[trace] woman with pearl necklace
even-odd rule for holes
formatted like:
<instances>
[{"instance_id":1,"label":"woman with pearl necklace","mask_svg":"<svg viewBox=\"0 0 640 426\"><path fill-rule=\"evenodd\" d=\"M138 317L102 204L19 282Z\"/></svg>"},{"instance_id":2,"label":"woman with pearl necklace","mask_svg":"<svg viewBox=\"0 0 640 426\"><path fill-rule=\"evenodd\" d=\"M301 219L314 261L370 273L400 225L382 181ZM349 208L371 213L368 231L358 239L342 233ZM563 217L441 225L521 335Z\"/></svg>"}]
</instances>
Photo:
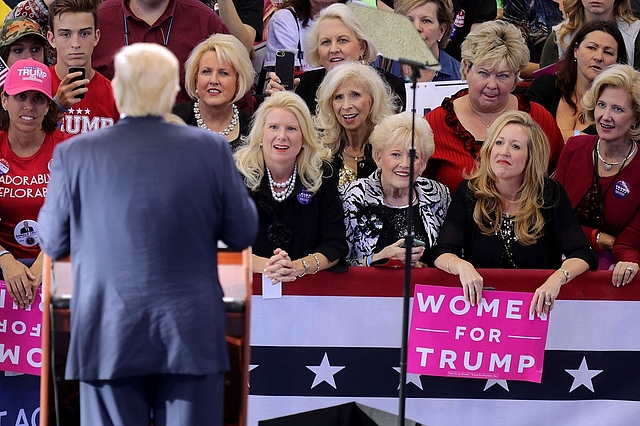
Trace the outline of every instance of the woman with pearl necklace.
<instances>
[{"instance_id":1,"label":"woman with pearl necklace","mask_svg":"<svg viewBox=\"0 0 640 426\"><path fill-rule=\"evenodd\" d=\"M214 34L196 46L191 53L185 65L186 72L185 85L187 93L194 99L192 102L176 105L172 112L188 124L222 135L228 140L234 152L242 145L242 138L248 134L251 116L237 107L235 103L242 99L253 83L254 70L247 51L239 40L229 34Z\"/></svg>"},{"instance_id":2,"label":"woman with pearl necklace","mask_svg":"<svg viewBox=\"0 0 640 426\"><path fill-rule=\"evenodd\" d=\"M257 207L259 219L258 235L253 245L253 273L261 273L272 282L291 282L310 274L342 264L348 249L346 241L342 208L337 189L337 174L330 165L330 151L320 143L307 106L299 96L291 92L278 92L267 98L256 112L254 122L245 144L235 155L236 164Z\"/></svg>"}]
</instances>

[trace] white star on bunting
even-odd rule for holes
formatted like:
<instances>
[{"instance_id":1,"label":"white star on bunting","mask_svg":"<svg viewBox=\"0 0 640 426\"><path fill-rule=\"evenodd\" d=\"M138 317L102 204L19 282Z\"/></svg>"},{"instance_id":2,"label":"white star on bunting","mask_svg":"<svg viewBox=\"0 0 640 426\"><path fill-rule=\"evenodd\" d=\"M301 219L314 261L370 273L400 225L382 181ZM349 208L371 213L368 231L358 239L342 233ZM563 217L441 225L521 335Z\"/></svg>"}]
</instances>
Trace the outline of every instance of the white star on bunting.
<instances>
[{"instance_id":1,"label":"white star on bunting","mask_svg":"<svg viewBox=\"0 0 640 426\"><path fill-rule=\"evenodd\" d=\"M506 380L498 380L488 379L486 384L484 388L484 392L485 391L490 388L496 384L500 386L508 392L509 392L509 390L508 385Z\"/></svg>"},{"instance_id":2,"label":"white star on bunting","mask_svg":"<svg viewBox=\"0 0 640 426\"><path fill-rule=\"evenodd\" d=\"M325 351L321 364L318 366L305 366L310 370L315 373L315 377L310 389L312 389L318 385L323 382L327 383L335 389L337 389L334 378L334 375L346 367L344 366L331 366L329 362L327 353Z\"/></svg>"},{"instance_id":3,"label":"white star on bunting","mask_svg":"<svg viewBox=\"0 0 640 426\"><path fill-rule=\"evenodd\" d=\"M588 365L587 367L586 357L583 356L580 366L578 370L565 369L565 371L574 377L571 387L569 392L571 392L580 386L584 386L590 390L590 391L595 393L594 386L593 388L592 378L604 371L602 370L589 370Z\"/></svg>"},{"instance_id":4,"label":"white star on bunting","mask_svg":"<svg viewBox=\"0 0 640 426\"><path fill-rule=\"evenodd\" d=\"M406 384L412 383L421 390L423 390L423 387L420 379L421 375L413 373L407 373L406 378ZM400 374L401 372L401 368L399 367L393 367L394 370ZM398 390L400 387L400 385L398 385Z\"/></svg>"}]
</instances>

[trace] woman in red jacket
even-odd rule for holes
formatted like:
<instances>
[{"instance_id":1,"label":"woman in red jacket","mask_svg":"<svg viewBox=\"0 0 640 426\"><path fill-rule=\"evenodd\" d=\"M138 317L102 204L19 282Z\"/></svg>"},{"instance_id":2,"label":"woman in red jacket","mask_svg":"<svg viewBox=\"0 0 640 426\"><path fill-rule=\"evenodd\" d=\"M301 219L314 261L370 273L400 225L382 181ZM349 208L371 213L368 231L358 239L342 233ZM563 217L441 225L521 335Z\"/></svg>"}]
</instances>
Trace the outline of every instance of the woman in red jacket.
<instances>
[{"instance_id":1,"label":"woman in red jacket","mask_svg":"<svg viewBox=\"0 0 640 426\"><path fill-rule=\"evenodd\" d=\"M615 286L626 285L637 275L640 262L640 162L637 142L640 138L640 73L627 65L616 64L609 67L595 79L591 88L583 97L583 105L587 121L595 124L598 136L579 136L570 138L561 156L555 176L565 187L580 223L592 245L599 253L601 269L608 269L614 262L612 280Z\"/></svg>"}]
</instances>

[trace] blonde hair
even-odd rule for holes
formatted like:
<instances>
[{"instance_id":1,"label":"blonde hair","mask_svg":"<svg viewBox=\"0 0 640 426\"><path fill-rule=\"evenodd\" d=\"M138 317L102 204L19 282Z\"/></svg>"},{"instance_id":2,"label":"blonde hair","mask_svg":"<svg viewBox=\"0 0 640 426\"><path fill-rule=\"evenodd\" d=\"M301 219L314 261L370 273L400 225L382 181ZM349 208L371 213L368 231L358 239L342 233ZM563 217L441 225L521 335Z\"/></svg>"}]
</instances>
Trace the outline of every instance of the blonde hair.
<instances>
[{"instance_id":1,"label":"blonde hair","mask_svg":"<svg viewBox=\"0 0 640 426\"><path fill-rule=\"evenodd\" d=\"M628 65L624 64L612 64L595 78L590 88L584 95L582 100L586 121L591 124L595 123L594 111L599 98L604 90L609 87L623 89L628 95L630 99L633 112L636 118L636 123L630 127L629 136L633 141L640 141L640 126L638 121L640 118L640 72Z\"/></svg>"},{"instance_id":2,"label":"blonde hair","mask_svg":"<svg viewBox=\"0 0 640 426\"><path fill-rule=\"evenodd\" d=\"M237 78L236 87L236 92L232 102L236 102L242 98L251 87L253 83L255 71L246 48L236 37L228 34L214 34L200 43L192 50L185 64L185 87L186 91L193 100L198 98L196 91L198 74L201 60L203 55L208 52L215 52L218 63L226 62L232 66Z\"/></svg>"},{"instance_id":3,"label":"blonde hair","mask_svg":"<svg viewBox=\"0 0 640 426\"><path fill-rule=\"evenodd\" d=\"M540 126L527 113L519 111L507 111L495 120L490 127L486 140L482 146L476 168L469 178L469 188L477 202L473 214L474 221L484 235L494 235L500 230L503 216L503 204L505 199L498 191L496 185L497 178L491 167L491 152L499 135L506 126L511 124L520 126L527 135L528 156L523 173L523 182L518 191L519 204L515 213L515 234L521 245L533 245L543 234L545 222L541 212L544 205L544 182L548 165L550 152L549 141Z\"/></svg>"},{"instance_id":4,"label":"blonde hair","mask_svg":"<svg viewBox=\"0 0 640 426\"><path fill-rule=\"evenodd\" d=\"M405 148L411 148L412 124L412 118L415 122L415 149L426 162L431 156L435 149L433 132L429 124L423 117L411 112L404 112L387 116L375 127L370 136L369 141L371 144L373 153L379 152L381 153L391 147L401 145Z\"/></svg>"},{"instance_id":5,"label":"blonde hair","mask_svg":"<svg viewBox=\"0 0 640 426\"><path fill-rule=\"evenodd\" d=\"M564 0L563 3L564 14L567 18L565 22L562 24L557 32L557 38L560 42L563 48L568 48L565 44L565 37L573 32L585 23L584 5L582 4L582 0ZM615 0L613 6L613 19L620 17L629 25L637 19L634 15L629 0Z\"/></svg>"},{"instance_id":6,"label":"blonde hair","mask_svg":"<svg viewBox=\"0 0 640 426\"><path fill-rule=\"evenodd\" d=\"M169 113L164 115L165 120L169 123L178 125L185 126L187 125L185 121L179 116L175 114L171 113Z\"/></svg>"},{"instance_id":7,"label":"blonde hair","mask_svg":"<svg viewBox=\"0 0 640 426\"><path fill-rule=\"evenodd\" d=\"M338 153L342 140L346 138L346 131L339 123L333 108L333 98L335 93L344 82L351 80L361 83L367 93L371 98L371 106L367 122L369 127L368 133L387 116L392 114L397 96L372 66L353 62L342 64L335 67L328 72L318 89L316 94L317 108L314 120L315 126L321 133L320 138L323 144L331 150L332 156Z\"/></svg>"},{"instance_id":8,"label":"blonde hair","mask_svg":"<svg viewBox=\"0 0 640 426\"><path fill-rule=\"evenodd\" d=\"M528 65L530 57L529 50L520 30L513 25L503 21L488 21L481 24L467 35L461 46L461 64L460 68L463 79L467 79L467 71L472 65L487 64L492 66L506 64L516 75L516 83L520 81L519 73Z\"/></svg>"},{"instance_id":9,"label":"blonde hair","mask_svg":"<svg viewBox=\"0 0 640 426\"><path fill-rule=\"evenodd\" d=\"M364 31L355 15L347 5L340 3L335 3L323 9L317 14L304 39L304 50L306 57L307 63L313 67L318 67L322 66L318 49L320 25L324 20L331 19L337 19L342 21L354 34L358 42L364 43L365 47L365 51L363 55L360 59L370 62L375 60L377 56L377 50L371 39Z\"/></svg>"},{"instance_id":10,"label":"blonde hair","mask_svg":"<svg viewBox=\"0 0 640 426\"><path fill-rule=\"evenodd\" d=\"M438 45L441 49L445 48L450 40L450 36L453 28L454 17L452 0L396 0L394 3L394 12L407 16L406 15L416 8L433 2L437 7L437 15L438 25L445 25L445 31L438 43Z\"/></svg>"},{"instance_id":11,"label":"blonde hair","mask_svg":"<svg viewBox=\"0 0 640 426\"><path fill-rule=\"evenodd\" d=\"M179 63L175 55L166 48L155 43L137 43L123 47L114 57L115 76L112 81L113 92L117 107L120 112L129 116L138 117L151 115L160 116L170 113L179 89Z\"/></svg>"},{"instance_id":12,"label":"blonde hair","mask_svg":"<svg viewBox=\"0 0 640 426\"><path fill-rule=\"evenodd\" d=\"M299 124L303 139L302 148L297 158L298 166L298 175L302 183L309 192L316 192L322 184L323 170L323 165L330 160L330 152L320 142L313 126L310 113L306 104L299 96L291 92L284 91L275 93L267 98L260 106L255 113L251 130L243 146L235 154L236 165L243 176L245 184L252 191L258 191L265 172L264 156L261 145L267 115L275 109L283 109L293 113Z\"/></svg>"}]
</instances>

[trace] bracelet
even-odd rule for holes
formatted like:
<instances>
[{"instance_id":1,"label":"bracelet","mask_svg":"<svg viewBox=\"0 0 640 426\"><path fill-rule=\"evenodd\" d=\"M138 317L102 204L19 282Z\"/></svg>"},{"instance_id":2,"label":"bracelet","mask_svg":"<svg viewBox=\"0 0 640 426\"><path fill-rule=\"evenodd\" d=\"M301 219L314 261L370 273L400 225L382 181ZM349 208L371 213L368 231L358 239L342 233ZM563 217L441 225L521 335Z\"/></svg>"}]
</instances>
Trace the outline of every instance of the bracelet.
<instances>
[{"instance_id":1,"label":"bracelet","mask_svg":"<svg viewBox=\"0 0 640 426\"><path fill-rule=\"evenodd\" d=\"M367 267L371 266L371 265L373 262L373 254L369 255L366 259L366 265Z\"/></svg>"},{"instance_id":2,"label":"bracelet","mask_svg":"<svg viewBox=\"0 0 640 426\"><path fill-rule=\"evenodd\" d=\"M599 247L600 242L599 241L601 236L601 232L599 231L597 231L595 238L596 243Z\"/></svg>"},{"instance_id":3,"label":"bracelet","mask_svg":"<svg viewBox=\"0 0 640 426\"><path fill-rule=\"evenodd\" d=\"M560 269L558 270L563 274L565 278L565 282L562 284L566 284L569 280L571 278L570 273L568 270Z\"/></svg>"},{"instance_id":4,"label":"bracelet","mask_svg":"<svg viewBox=\"0 0 640 426\"><path fill-rule=\"evenodd\" d=\"M302 264L304 268L304 270L302 274L300 275L298 275L298 277L302 277L306 275L308 272L310 268L310 266L308 262L304 259L301 259Z\"/></svg>"},{"instance_id":5,"label":"bracelet","mask_svg":"<svg viewBox=\"0 0 640 426\"><path fill-rule=\"evenodd\" d=\"M457 257L456 255L452 255L447 262L446 267L447 272L450 274L452 274L452 273L449 266L450 266L450 262L455 258Z\"/></svg>"},{"instance_id":6,"label":"bracelet","mask_svg":"<svg viewBox=\"0 0 640 426\"><path fill-rule=\"evenodd\" d=\"M68 110L67 108L63 107L55 97L54 96L53 101L53 102L60 108L62 112L67 112Z\"/></svg>"},{"instance_id":7,"label":"bracelet","mask_svg":"<svg viewBox=\"0 0 640 426\"><path fill-rule=\"evenodd\" d=\"M11 253L7 250L4 250L0 251L0 257L1 257L7 254L9 254Z\"/></svg>"},{"instance_id":8,"label":"bracelet","mask_svg":"<svg viewBox=\"0 0 640 426\"><path fill-rule=\"evenodd\" d=\"M315 274L319 272L320 270L320 263L319 259L315 253L310 253L309 255L313 257L316 263L316 270L310 274Z\"/></svg>"}]
</instances>

